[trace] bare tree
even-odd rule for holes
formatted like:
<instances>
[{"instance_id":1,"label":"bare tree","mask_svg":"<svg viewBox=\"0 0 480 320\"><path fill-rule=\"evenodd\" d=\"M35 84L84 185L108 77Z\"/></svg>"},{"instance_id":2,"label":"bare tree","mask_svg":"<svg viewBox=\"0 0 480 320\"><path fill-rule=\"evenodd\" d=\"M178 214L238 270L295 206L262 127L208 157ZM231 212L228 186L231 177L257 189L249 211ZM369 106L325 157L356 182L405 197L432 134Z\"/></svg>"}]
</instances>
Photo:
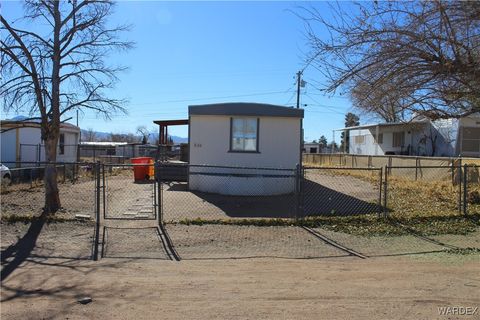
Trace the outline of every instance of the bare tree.
<instances>
[{"instance_id":1,"label":"bare tree","mask_svg":"<svg viewBox=\"0 0 480 320\"><path fill-rule=\"evenodd\" d=\"M394 114L399 111L420 114L433 119L465 116L480 111L480 2L476 1L387 1L359 2L354 9L350 4L340 3L330 6L333 17L326 18L316 8L304 8L301 16L305 21L311 52L308 61L318 69L326 78L328 83L321 89L331 93L339 89L349 93L353 91L354 101L357 106L375 112L383 107L382 103L388 102L386 108L394 108ZM325 39L318 35L318 28L326 28Z\"/></svg>"},{"instance_id":2,"label":"bare tree","mask_svg":"<svg viewBox=\"0 0 480 320\"><path fill-rule=\"evenodd\" d=\"M56 161L57 149L61 119L72 110L93 110L108 118L111 112L124 111L125 100L108 98L105 94L105 90L112 88L117 79L116 74L125 68L120 66L108 66L105 62L106 56L114 50L130 49L133 43L120 40L118 36L129 28L125 26L110 27L107 23L108 16L112 14L114 4L107 0L74 0L66 1L44 0L27 0L24 6L25 12L24 19L28 24L29 28L22 28L17 21L8 21L4 15L0 16L0 30L4 35L0 41L1 47L0 67L2 75L0 94L5 110L28 111L32 119L41 120L41 136L45 146L46 162L51 163ZM58 190L55 165L48 164L45 173L45 213L55 213L61 206Z\"/></svg>"},{"instance_id":3,"label":"bare tree","mask_svg":"<svg viewBox=\"0 0 480 320\"><path fill-rule=\"evenodd\" d=\"M150 133L146 126L140 126L138 127L137 128L137 133L141 136L142 144L147 144L149 139Z\"/></svg>"},{"instance_id":4,"label":"bare tree","mask_svg":"<svg viewBox=\"0 0 480 320\"><path fill-rule=\"evenodd\" d=\"M85 132L84 130L84 135L83 140L85 141L92 142L96 141L96 133L92 128L88 128Z\"/></svg>"},{"instance_id":5,"label":"bare tree","mask_svg":"<svg viewBox=\"0 0 480 320\"><path fill-rule=\"evenodd\" d=\"M118 142L135 143L139 143L140 141L140 139L135 134L131 133L110 133L109 137L109 141L114 142Z\"/></svg>"},{"instance_id":6,"label":"bare tree","mask_svg":"<svg viewBox=\"0 0 480 320\"><path fill-rule=\"evenodd\" d=\"M350 89L350 98L354 107L365 115L372 115L376 118L388 123L397 122L403 122L408 120L409 111L404 104L405 102L403 98L406 95L392 82L379 82L372 84L367 81L368 75L362 77L358 77L354 80L352 80L352 86Z\"/></svg>"}]
</instances>

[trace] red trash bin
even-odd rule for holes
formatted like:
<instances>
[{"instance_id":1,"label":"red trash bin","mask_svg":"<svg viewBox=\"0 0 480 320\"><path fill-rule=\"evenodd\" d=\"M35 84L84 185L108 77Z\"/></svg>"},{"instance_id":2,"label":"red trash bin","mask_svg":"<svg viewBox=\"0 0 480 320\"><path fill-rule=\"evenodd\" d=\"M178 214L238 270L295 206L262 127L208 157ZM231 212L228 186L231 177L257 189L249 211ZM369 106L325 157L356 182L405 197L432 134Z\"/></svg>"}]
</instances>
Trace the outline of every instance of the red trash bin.
<instances>
[{"instance_id":1,"label":"red trash bin","mask_svg":"<svg viewBox=\"0 0 480 320\"><path fill-rule=\"evenodd\" d=\"M147 180L154 175L154 162L153 158L149 157L136 157L138 158L133 158L131 159L131 163L135 165L133 169L134 169L134 180L136 181ZM141 164L145 164L146 165L141 165Z\"/></svg>"}]
</instances>

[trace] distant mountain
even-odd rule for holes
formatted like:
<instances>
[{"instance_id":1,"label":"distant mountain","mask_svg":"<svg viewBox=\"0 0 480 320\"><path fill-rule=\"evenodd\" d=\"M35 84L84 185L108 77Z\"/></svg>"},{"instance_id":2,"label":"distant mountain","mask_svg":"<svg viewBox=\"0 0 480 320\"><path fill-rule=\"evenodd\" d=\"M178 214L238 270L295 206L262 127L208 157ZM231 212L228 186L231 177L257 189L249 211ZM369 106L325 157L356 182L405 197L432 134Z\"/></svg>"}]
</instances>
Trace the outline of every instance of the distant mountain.
<instances>
[{"instance_id":1,"label":"distant mountain","mask_svg":"<svg viewBox=\"0 0 480 320\"><path fill-rule=\"evenodd\" d=\"M168 135L174 140L172 141L176 144L183 143L188 143L188 138L176 136L174 135ZM157 133L152 133L149 140L156 141L158 140L159 134Z\"/></svg>"},{"instance_id":2,"label":"distant mountain","mask_svg":"<svg viewBox=\"0 0 480 320\"><path fill-rule=\"evenodd\" d=\"M29 118L27 117L22 115L18 115L11 119L7 119L7 120L18 121L24 121Z\"/></svg>"},{"instance_id":3,"label":"distant mountain","mask_svg":"<svg viewBox=\"0 0 480 320\"><path fill-rule=\"evenodd\" d=\"M94 131L95 136L95 140L98 141L109 141L111 137L111 133L106 132ZM188 143L188 138L176 136L172 135L172 136L169 135L173 140L175 144L184 143ZM151 133L149 139L149 143L155 143L158 139L158 133ZM81 129L81 133L82 137L82 141L85 141L85 136L86 138L89 134L88 130ZM128 132L123 134L128 135Z\"/></svg>"},{"instance_id":4,"label":"distant mountain","mask_svg":"<svg viewBox=\"0 0 480 320\"><path fill-rule=\"evenodd\" d=\"M188 143L188 138L176 136L171 136L175 144L176 143Z\"/></svg>"}]
</instances>

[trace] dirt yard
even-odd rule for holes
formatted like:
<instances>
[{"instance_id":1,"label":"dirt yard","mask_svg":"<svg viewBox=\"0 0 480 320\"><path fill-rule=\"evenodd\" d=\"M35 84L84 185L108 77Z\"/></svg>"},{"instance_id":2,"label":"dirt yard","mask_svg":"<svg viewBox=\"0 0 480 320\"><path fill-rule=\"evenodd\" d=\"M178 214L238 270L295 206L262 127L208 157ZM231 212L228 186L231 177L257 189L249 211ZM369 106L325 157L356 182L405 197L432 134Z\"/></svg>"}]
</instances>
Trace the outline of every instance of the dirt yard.
<instances>
[{"instance_id":1,"label":"dirt yard","mask_svg":"<svg viewBox=\"0 0 480 320\"><path fill-rule=\"evenodd\" d=\"M457 261L442 262L441 258L433 256L381 258L365 260L350 258L340 258L305 260L292 260L265 258L238 260L201 260L176 262L160 260L114 259L104 259L100 262L58 259L47 259L40 263L30 262L23 265L2 283L1 319L244 319L475 319L479 315L456 317L439 315L438 308L450 306L477 307L480 303L480 282L478 261ZM77 299L88 295L94 300L86 305L78 304Z\"/></svg>"},{"instance_id":2,"label":"dirt yard","mask_svg":"<svg viewBox=\"0 0 480 320\"><path fill-rule=\"evenodd\" d=\"M94 229L92 223L67 222L59 223L47 223L39 227L23 223L1 224L2 270L1 319L148 319L161 317L167 319L306 319L317 318L342 319L456 319L438 315L438 308L450 306L477 307L480 303L480 254L463 255L444 252L453 245L464 248L480 246L480 232L468 236L452 235L422 239L413 236L393 237L359 237L318 229L314 230L338 244L368 256L362 259L322 240L300 227L269 227L206 225L200 226L173 224L165 226L182 261L177 262L169 259L156 229L147 226L148 221L143 221L146 227L136 229L112 227L106 228L105 242L100 247L102 258L98 263L91 260ZM84 306L76 301L83 296L90 296L94 301ZM28 240L35 233L39 234L33 246Z\"/></svg>"}]
</instances>

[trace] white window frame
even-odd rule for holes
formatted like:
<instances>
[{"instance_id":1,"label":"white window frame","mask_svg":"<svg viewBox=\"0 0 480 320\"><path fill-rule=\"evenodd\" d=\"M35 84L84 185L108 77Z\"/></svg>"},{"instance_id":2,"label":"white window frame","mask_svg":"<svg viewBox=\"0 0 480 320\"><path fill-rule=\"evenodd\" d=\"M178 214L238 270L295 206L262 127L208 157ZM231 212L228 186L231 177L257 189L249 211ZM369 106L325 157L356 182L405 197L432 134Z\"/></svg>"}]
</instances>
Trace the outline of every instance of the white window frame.
<instances>
[{"instance_id":1,"label":"white window frame","mask_svg":"<svg viewBox=\"0 0 480 320\"><path fill-rule=\"evenodd\" d=\"M230 148L229 152L252 153L259 153L259 127L260 119L253 117L230 117ZM247 120L256 120L255 144L255 149L246 149L246 145L245 141L247 133L245 131ZM240 120L244 121L244 132L238 134L233 132L234 128L233 122ZM236 148L233 139L243 139L243 148Z\"/></svg>"},{"instance_id":2,"label":"white window frame","mask_svg":"<svg viewBox=\"0 0 480 320\"><path fill-rule=\"evenodd\" d=\"M405 131L400 131L398 132L393 132L392 135L392 147L397 148L399 148L404 147L405 143L405 138L406 136ZM397 136L395 135L400 135L401 133L402 137L398 142L400 143L395 143L397 142L395 137Z\"/></svg>"}]
</instances>

